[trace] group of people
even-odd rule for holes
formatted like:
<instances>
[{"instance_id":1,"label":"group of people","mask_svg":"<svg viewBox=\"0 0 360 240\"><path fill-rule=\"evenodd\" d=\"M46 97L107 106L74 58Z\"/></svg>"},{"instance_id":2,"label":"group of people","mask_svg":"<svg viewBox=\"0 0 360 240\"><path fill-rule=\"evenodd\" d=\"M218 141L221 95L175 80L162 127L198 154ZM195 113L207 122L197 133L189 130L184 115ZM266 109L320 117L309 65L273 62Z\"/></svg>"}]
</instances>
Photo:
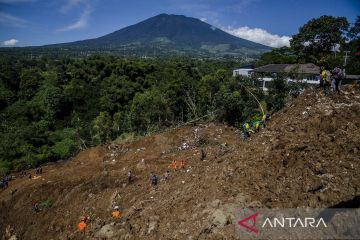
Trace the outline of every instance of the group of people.
<instances>
[{"instance_id":1,"label":"group of people","mask_svg":"<svg viewBox=\"0 0 360 240\"><path fill-rule=\"evenodd\" d=\"M182 160L178 161L177 160L173 160L169 166L174 172L178 170L179 169L185 169L187 164L187 162L186 160ZM152 171L150 174L150 180L151 186L155 188L157 186L158 182L158 178ZM166 170L164 174L163 180L168 181L170 176L170 170Z\"/></svg>"},{"instance_id":2,"label":"group of people","mask_svg":"<svg viewBox=\"0 0 360 240\"><path fill-rule=\"evenodd\" d=\"M250 119L246 119L248 120L243 124L242 130L242 134L244 139L248 139L250 136L250 134L253 134L259 131L261 127L264 128L266 127L266 121L268 121L270 119L271 115L269 114L264 114L261 120L258 120L250 121Z\"/></svg>"},{"instance_id":3,"label":"group of people","mask_svg":"<svg viewBox=\"0 0 360 240\"><path fill-rule=\"evenodd\" d=\"M90 218L89 216L82 216L81 218L80 216L80 221L77 226L78 231L84 234L86 230L88 222L89 222ZM121 214L119 206L115 206L112 211L111 213L111 217L114 219L119 219L121 216Z\"/></svg>"},{"instance_id":4,"label":"group of people","mask_svg":"<svg viewBox=\"0 0 360 240\"><path fill-rule=\"evenodd\" d=\"M339 88L340 84L344 77L343 71L338 67L336 67L332 70L330 71L325 69L325 67L321 67L320 80L319 88L320 87L322 87L325 95L329 94L329 90L331 87L331 91L334 92L340 93L340 89Z\"/></svg>"}]
</instances>

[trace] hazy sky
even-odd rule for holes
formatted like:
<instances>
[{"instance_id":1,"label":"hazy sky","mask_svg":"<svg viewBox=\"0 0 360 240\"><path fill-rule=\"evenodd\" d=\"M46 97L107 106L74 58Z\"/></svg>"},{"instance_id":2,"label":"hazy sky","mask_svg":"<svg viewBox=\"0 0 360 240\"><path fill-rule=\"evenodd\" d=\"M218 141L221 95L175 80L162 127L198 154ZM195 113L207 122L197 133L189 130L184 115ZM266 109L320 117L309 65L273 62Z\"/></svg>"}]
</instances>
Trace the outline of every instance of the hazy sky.
<instances>
[{"instance_id":1,"label":"hazy sky","mask_svg":"<svg viewBox=\"0 0 360 240\"><path fill-rule=\"evenodd\" d=\"M133 0L129 1L125 0L0 0L0 46L19 46L40 45L78 40L98 37L143 20L161 13L180 14L197 18L223 29L237 36L275 47L287 45L291 35L297 33L299 27L311 19L322 15L345 16L349 22L354 22L356 16L360 14L360 0Z\"/></svg>"}]
</instances>

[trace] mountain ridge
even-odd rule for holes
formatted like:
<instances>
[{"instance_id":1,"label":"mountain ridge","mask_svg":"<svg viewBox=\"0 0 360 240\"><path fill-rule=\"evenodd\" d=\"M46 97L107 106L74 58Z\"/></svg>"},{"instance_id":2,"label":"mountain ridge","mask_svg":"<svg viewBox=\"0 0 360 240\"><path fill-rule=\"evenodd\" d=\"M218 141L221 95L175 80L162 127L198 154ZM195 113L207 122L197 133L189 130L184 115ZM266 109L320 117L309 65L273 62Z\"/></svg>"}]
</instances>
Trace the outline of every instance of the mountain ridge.
<instances>
[{"instance_id":1,"label":"mountain ridge","mask_svg":"<svg viewBox=\"0 0 360 240\"><path fill-rule=\"evenodd\" d=\"M157 49L161 52L166 53L192 54L199 55L205 54L216 55L257 55L271 49L271 47L236 37L224 31L198 19L181 15L167 14L163 13L123 28L103 36L96 38L65 43L46 45L42 47L54 47L78 49L97 49L120 50L130 52L142 53Z\"/></svg>"}]
</instances>

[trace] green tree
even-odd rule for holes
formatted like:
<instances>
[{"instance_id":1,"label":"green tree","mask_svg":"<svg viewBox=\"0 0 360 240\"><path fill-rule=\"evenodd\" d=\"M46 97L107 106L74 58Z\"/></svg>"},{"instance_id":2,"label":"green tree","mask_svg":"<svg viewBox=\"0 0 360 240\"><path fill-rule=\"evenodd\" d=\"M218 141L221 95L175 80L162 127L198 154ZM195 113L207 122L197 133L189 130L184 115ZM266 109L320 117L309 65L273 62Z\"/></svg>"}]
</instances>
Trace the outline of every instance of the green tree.
<instances>
[{"instance_id":1,"label":"green tree","mask_svg":"<svg viewBox=\"0 0 360 240\"><path fill-rule=\"evenodd\" d=\"M32 98L36 93L43 79L38 69L24 69L20 77L20 83L19 96L21 99L28 100Z\"/></svg>"},{"instance_id":2,"label":"green tree","mask_svg":"<svg viewBox=\"0 0 360 240\"><path fill-rule=\"evenodd\" d=\"M289 91L289 87L284 76L280 75L277 75L274 79L274 80L269 83L268 90L268 94L266 99L269 107L269 110L275 111L280 110L283 106L284 108L286 101L287 96L288 98Z\"/></svg>"},{"instance_id":3,"label":"green tree","mask_svg":"<svg viewBox=\"0 0 360 240\"><path fill-rule=\"evenodd\" d=\"M103 143L109 140L111 135L112 127L112 122L110 114L107 112L100 112L98 116L94 119L93 123L93 127L95 134L95 139L96 139L101 143Z\"/></svg>"},{"instance_id":4,"label":"green tree","mask_svg":"<svg viewBox=\"0 0 360 240\"><path fill-rule=\"evenodd\" d=\"M337 44L344 44L346 39L345 38L345 33L349 27L349 23L345 17L338 17L328 16L324 15L316 19L312 19L300 28L298 33L292 36L292 38L290 41L291 48L295 50L298 55L299 55L300 61L308 61L316 63L316 61L320 59L321 56L331 53L332 48Z\"/></svg>"},{"instance_id":5,"label":"green tree","mask_svg":"<svg viewBox=\"0 0 360 240\"><path fill-rule=\"evenodd\" d=\"M357 16L357 18L354 24L353 23L349 30L348 35L348 36L350 39L354 39L359 38L360 32L360 16Z\"/></svg>"},{"instance_id":6,"label":"green tree","mask_svg":"<svg viewBox=\"0 0 360 240\"><path fill-rule=\"evenodd\" d=\"M155 89L152 89L141 93L136 94L131 104L130 113L130 119L132 128L137 131L141 133L146 133L153 128L158 129L162 126L168 124L168 120L171 119L172 113L163 94L159 90Z\"/></svg>"},{"instance_id":7,"label":"green tree","mask_svg":"<svg viewBox=\"0 0 360 240\"><path fill-rule=\"evenodd\" d=\"M261 56L259 60L255 65L260 66L269 64L273 64L292 63L296 63L297 59L296 55L294 50L288 47L283 47L279 48L275 48L270 51L263 54Z\"/></svg>"}]
</instances>

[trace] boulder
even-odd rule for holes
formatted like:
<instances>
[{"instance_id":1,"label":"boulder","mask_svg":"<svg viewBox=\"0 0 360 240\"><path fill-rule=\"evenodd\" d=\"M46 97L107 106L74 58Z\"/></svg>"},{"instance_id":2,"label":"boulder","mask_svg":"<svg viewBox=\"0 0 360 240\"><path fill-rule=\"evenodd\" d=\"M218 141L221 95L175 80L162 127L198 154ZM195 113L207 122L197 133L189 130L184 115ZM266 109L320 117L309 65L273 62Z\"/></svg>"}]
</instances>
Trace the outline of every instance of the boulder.
<instances>
[{"instance_id":1,"label":"boulder","mask_svg":"<svg viewBox=\"0 0 360 240\"><path fill-rule=\"evenodd\" d=\"M119 229L113 224L106 224L108 225L104 225L99 231L95 233L95 237L98 238L104 238L109 239L116 238L120 236L124 233L124 229Z\"/></svg>"},{"instance_id":2,"label":"boulder","mask_svg":"<svg viewBox=\"0 0 360 240\"><path fill-rule=\"evenodd\" d=\"M228 218L222 210L218 209L216 209L213 213L212 215L213 219L212 223L217 226L220 227L221 227L225 226L228 222Z\"/></svg>"}]
</instances>

